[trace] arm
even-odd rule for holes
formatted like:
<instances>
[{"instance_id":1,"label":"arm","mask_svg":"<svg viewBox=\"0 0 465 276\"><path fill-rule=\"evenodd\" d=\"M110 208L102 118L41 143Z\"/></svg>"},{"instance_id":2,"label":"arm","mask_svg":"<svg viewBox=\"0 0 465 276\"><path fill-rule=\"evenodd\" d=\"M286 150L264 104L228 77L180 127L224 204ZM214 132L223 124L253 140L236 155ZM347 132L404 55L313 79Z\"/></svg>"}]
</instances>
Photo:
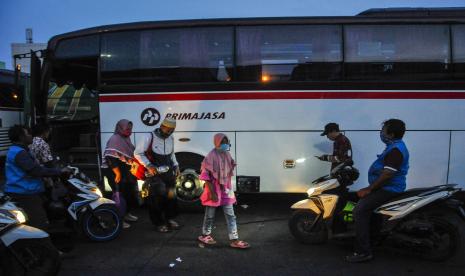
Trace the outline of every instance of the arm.
<instances>
[{"instance_id":1,"label":"arm","mask_svg":"<svg viewBox=\"0 0 465 276\"><path fill-rule=\"evenodd\" d=\"M384 167L382 171L380 176L372 183L371 183L369 187L362 189L357 192L358 196L362 198L368 194L381 188L387 183L389 179L391 179L401 167L403 161L403 157L400 151L396 149L394 149L385 156L384 163Z\"/></svg>"},{"instance_id":2,"label":"arm","mask_svg":"<svg viewBox=\"0 0 465 276\"><path fill-rule=\"evenodd\" d=\"M30 176L35 177L59 176L61 175L61 170L52 168L47 168L42 166L35 162L28 152L24 150L17 154L15 158L15 163Z\"/></svg>"},{"instance_id":3,"label":"arm","mask_svg":"<svg viewBox=\"0 0 465 276\"><path fill-rule=\"evenodd\" d=\"M140 139L137 144L134 153L134 157L143 165L147 168L148 167L151 165L151 162L150 162L145 154L145 153L148 149L150 143L151 135L153 134L149 134L144 136L143 139Z\"/></svg>"},{"instance_id":4,"label":"arm","mask_svg":"<svg viewBox=\"0 0 465 276\"><path fill-rule=\"evenodd\" d=\"M326 161L333 163L339 163L344 162L350 158L351 158L351 144L349 140L344 136L341 137L334 143L334 146L333 155L327 155Z\"/></svg>"},{"instance_id":5,"label":"arm","mask_svg":"<svg viewBox=\"0 0 465 276\"><path fill-rule=\"evenodd\" d=\"M108 165L112 170L115 175L115 183L118 184L121 180L122 177L121 172L119 165L120 160L116 158L107 156L106 159Z\"/></svg>"}]
</instances>

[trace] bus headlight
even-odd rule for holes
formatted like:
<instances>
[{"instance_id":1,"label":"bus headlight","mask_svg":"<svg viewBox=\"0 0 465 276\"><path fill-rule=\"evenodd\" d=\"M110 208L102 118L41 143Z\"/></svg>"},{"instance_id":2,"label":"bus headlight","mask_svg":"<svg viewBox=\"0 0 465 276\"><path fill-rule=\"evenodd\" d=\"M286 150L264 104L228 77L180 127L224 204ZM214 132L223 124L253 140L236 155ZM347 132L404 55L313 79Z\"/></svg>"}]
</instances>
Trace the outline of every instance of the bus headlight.
<instances>
[{"instance_id":1,"label":"bus headlight","mask_svg":"<svg viewBox=\"0 0 465 276\"><path fill-rule=\"evenodd\" d=\"M16 220L20 223L25 223L27 221L27 217L25 213L21 210L11 210L10 212L15 216Z\"/></svg>"}]
</instances>

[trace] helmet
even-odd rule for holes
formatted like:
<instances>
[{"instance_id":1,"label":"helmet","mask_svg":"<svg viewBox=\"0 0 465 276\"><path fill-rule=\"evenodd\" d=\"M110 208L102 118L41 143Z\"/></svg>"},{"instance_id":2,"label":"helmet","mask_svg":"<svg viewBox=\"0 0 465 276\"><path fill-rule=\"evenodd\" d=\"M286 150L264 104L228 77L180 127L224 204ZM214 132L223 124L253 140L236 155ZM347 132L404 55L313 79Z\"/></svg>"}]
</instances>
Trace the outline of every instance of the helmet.
<instances>
[{"instance_id":1,"label":"helmet","mask_svg":"<svg viewBox=\"0 0 465 276\"><path fill-rule=\"evenodd\" d=\"M354 181L356 181L359 177L360 174L358 170L354 167L350 166L346 166L338 172L338 177L340 178L340 182L343 183L348 186L348 185L352 185Z\"/></svg>"}]
</instances>

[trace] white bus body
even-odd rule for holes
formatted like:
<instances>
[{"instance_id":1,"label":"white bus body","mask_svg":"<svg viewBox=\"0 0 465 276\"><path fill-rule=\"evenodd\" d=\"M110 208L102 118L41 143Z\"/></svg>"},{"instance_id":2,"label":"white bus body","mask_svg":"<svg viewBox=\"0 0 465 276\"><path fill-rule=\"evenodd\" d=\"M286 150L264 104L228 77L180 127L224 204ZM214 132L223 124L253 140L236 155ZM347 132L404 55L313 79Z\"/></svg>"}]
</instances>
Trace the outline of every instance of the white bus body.
<instances>
[{"instance_id":1,"label":"white bus body","mask_svg":"<svg viewBox=\"0 0 465 276\"><path fill-rule=\"evenodd\" d=\"M231 153L238 163L236 176L260 176L260 192L282 193L286 192L305 192L312 180L328 172L331 164L317 160L314 156L332 152L332 143L325 137L320 136L323 126L329 122L337 122L352 143L354 163L362 175L351 189L367 186L367 170L384 147L378 136L382 122L391 118L400 118L406 123L407 129L404 139L410 152L410 168L407 180L409 188L430 186L448 183L457 183L464 187L465 172L463 165L465 154L465 90L443 91L392 91L357 90L331 91L241 91L104 94L100 95L100 120L102 149L112 133L117 121L124 118L132 121L134 125L133 140L136 144L141 135L154 129L159 125L151 126L144 123L143 118L149 125L162 120L165 116L177 114L176 143L174 151L194 153L204 156L213 148L213 135L219 131L227 134L232 143ZM295 168L285 168L283 164L285 160L296 160ZM160 113L145 114L147 108L154 109Z\"/></svg>"}]
</instances>

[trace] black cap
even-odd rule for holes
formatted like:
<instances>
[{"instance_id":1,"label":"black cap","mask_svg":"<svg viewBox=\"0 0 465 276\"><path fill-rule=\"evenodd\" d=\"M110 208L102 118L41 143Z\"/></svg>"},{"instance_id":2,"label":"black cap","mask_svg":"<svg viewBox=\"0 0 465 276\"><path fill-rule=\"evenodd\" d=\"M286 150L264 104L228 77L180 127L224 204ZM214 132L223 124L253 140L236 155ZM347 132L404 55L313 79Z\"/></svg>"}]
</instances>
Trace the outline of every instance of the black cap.
<instances>
[{"instance_id":1,"label":"black cap","mask_svg":"<svg viewBox=\"0 0 465 276\"><path fill-rule=\"evenodd\" d=\"M335 131L339 132L340 131L339 129L339 125L335 123L329 123L325 125L324 132L320 134L322 135L320 136L324 136L327 135L327 134Z\"/></svg>"}]
</instances>

